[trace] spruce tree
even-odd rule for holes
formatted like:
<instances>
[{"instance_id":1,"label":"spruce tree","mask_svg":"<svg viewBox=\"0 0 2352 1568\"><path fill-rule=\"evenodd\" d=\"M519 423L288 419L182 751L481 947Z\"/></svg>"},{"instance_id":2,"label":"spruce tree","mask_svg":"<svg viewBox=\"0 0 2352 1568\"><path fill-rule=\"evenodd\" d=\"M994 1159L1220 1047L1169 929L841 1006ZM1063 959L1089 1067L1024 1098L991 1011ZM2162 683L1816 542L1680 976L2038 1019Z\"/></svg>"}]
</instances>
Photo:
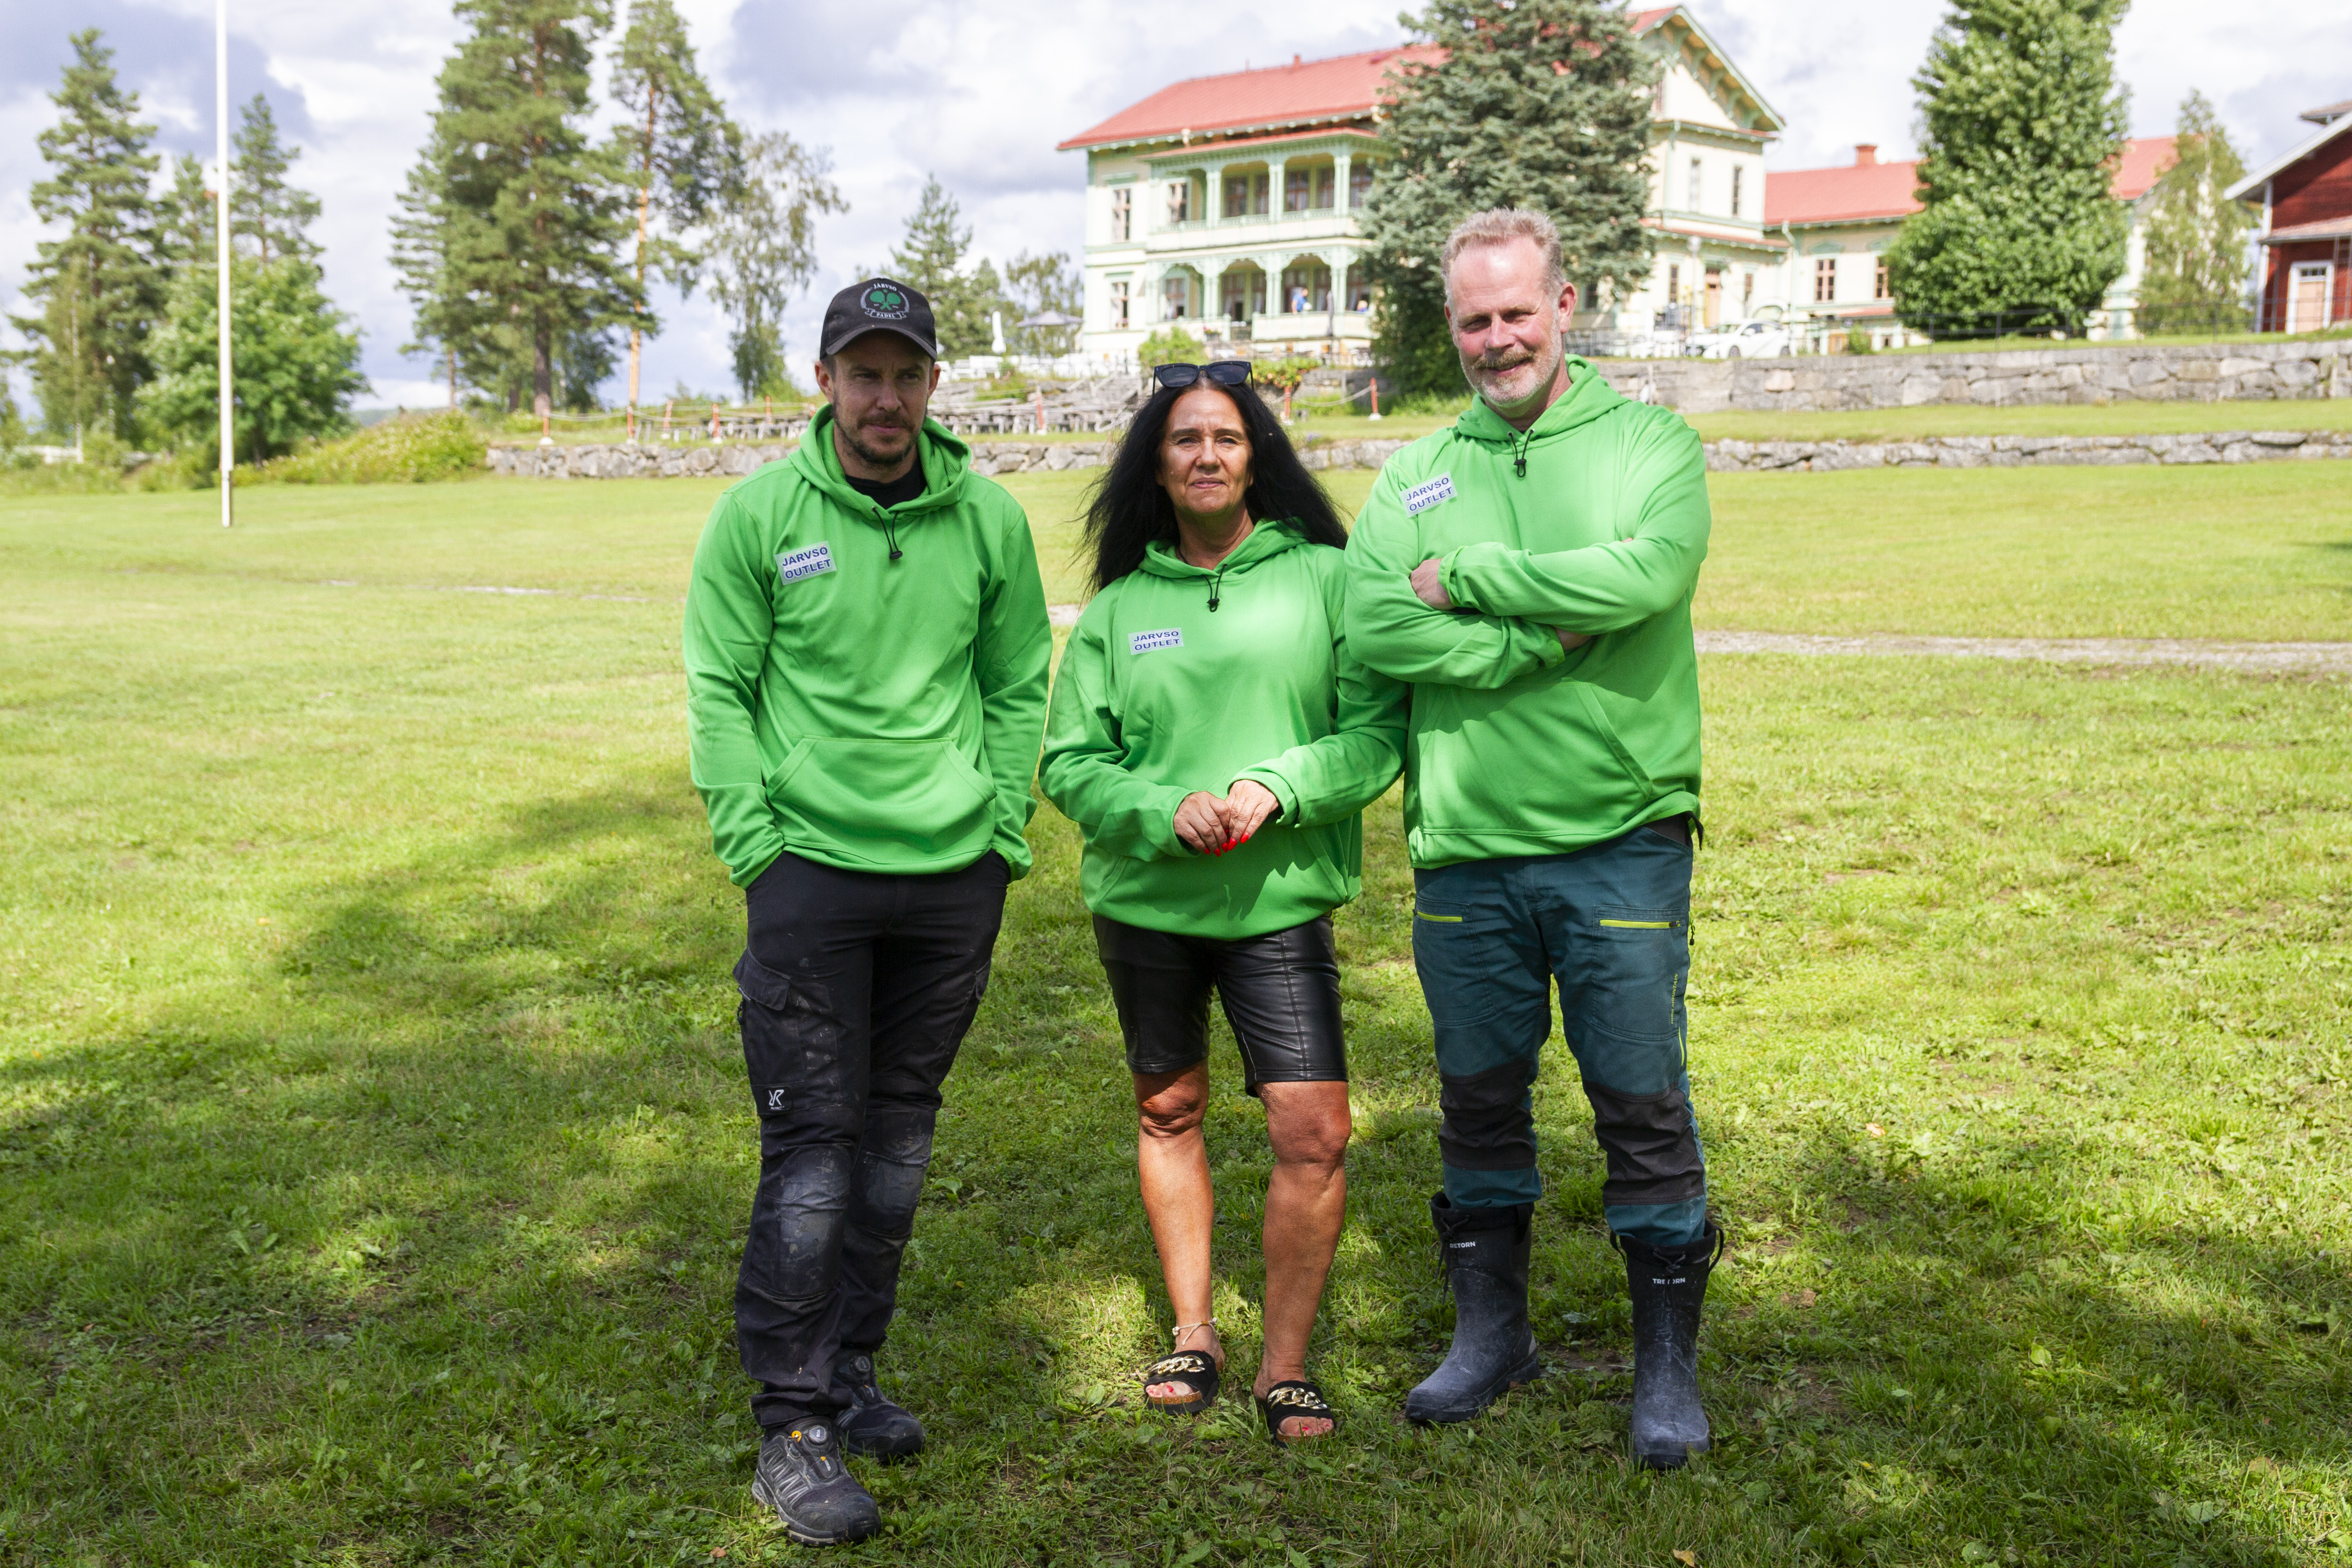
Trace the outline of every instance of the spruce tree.
<instances>
[{"instance_id":1,"label":"spruce tree","mask_svg":"<svg viewBox=\"0 0 2352 1568\"><path fill-rule=\"evenodd\" d=\"M891 253L891 277L921 291L931 302L942 359L951 359L989 353L992 338L990 311L1003 309L1003 290L992 264L984 260L970 273L963 264L971 244L971 227L961 223L960 205L936 177L929 175L915 214L909 218L903 244Z\"/></svg>"},{"instance_id":2,"label":"spruce tree","mask_svg":"<svg viewBox=\"0 0 2352 1568\"><path fill-rule=\"evenodd\" d=\"M264 264L282 258L314 262L321 248L307 236L308 226L320 215L319 198L289 184L286 175L301 149L281 144L268 99L257 93L241 111L240 125L235 136L230 194L232 240L247 242L247 248Z\"/></svg>"},{"instance_id":3,"label":"spruce tree","mask_svg":"<svg viewBox=\"0 0 2352 1568\"><path fill-rule=\"evenodd\" d=\"M1660 67L1632 36L1624 12L1602 0L1433 0L1406 25L1446 52L1437 63L1409 62L1401 72L1381 131L1385 152L1364 214L1368 271L1380 289L1375 352L1406 392L1458 391L1462 375L1445 328L1438 257L1447 234L1465 216L1495 206L1522 206L1546 214L1559 227L1567 272L1591 298L1603 279L1631 289L1648 278L1654 242L1641 221L1651 199L1645 167L1650 143L1650 88Z\"/></svg>"},{"instance_id":4,"label":"spruce tree","mask_svg":"<svg viewBox=\"0 0 2352 1568\"><path fill-rule=\"evenodd\" d=\"M2175 140L2175 162L2161 173L2147 230L2145 267L2136 322L2142 331L2197 331L2242 322L2249 274L2248 237L2257 218L2243 204L2225 199L2223 193L2244 174L2244 166L2209 100L2193 89L2181 105Z\"/></svg>"},{"instance_id":5,"label":"spruce tree","mask_svg":"<svg viewBox=\"0 0 2352 1568\"><path fill-rule=\"evenodd\" d=\"M439 73L439 103L427 145L409 180L394 235L404 288L423 287L428 303L418 313L416 329L455 353L464 378L486 388L502 383L501 358L519 357L526 363L534 413L553 409L559 353L579 332L603 336L635 318L644 300L619 253L627 235L625 172L587 133L593 41L611 22L604 0L458 0L456 14L474 29Z\"/></svg>"},{"instance_id":6,"label":"spruce tree","mask_svg":"<svg viewBox=\"0 0 2352 1568\"><path fill-rule=\"evenodd\" d=\"M1974 337L2017 331L2076 331L2125 267L2128 212L2111 194L2112 171L2127 127L2126 96L2115 80L2113 34L2126 0L1956 0L1915 79L1926 128L1916 190L1924 209L1909 218L1885 257L1897 308L1906 322L1941 337Z\"/></svg>"},{"instance_id":7,"label":"spruce tree","mask_svg":"<svg viewBox=\"0 0 2352 1568\"><path fill-rule=\"evenodd\" d=\"M40 242L24 292L41 308L39 315L11 319L27 339L36 390L50 429L62 434L105 423L125 442L134 438L136 391L150 373L144 342L163 305L166 274L160 261L149 183L161 160L147 151L155 127L138 122L138 96L119 85L100 30L91 28L71 36L75 56L52 100L59 110L59 122L41 132L37 142L51 174L31 187L31 205L41 221L68 226L65 237Z\"/></svg>"},{"instance_id":8,"label":"spruce tree","mask_svg":"<svg viewBox=\"0 0 2352 1568\"><path fill-rule=\"evenodd\" d=\"M632 0L625 29L613 63L612 95L628 112L615 132L614 152L634 189L635 233L633 280L641 297L650 269L688 294L698 279L702 255L686 243L686 234L708 218L724 193L740 179L742 137L701 75L684 24L669 0ZM638 404L644 323L633 321L630 329L628 404Z\"/></svg>"},{"instance_id":9,"label":"spruce tree","mask_svg":"<svg viewBox=\"0 0 2352 1568\"><path fill-rule=\"evenodd\" d=\"M806 149L781 132L755 135L746 143L740 176L727 188L712 237L712 293L731 318L730 339L735 382L746 399L790 386L779 324L789 300L814 277L816 264L813 227L817 215L848 210L829 176L829 158L824 152Z\"/></svg>"}]
</instances>

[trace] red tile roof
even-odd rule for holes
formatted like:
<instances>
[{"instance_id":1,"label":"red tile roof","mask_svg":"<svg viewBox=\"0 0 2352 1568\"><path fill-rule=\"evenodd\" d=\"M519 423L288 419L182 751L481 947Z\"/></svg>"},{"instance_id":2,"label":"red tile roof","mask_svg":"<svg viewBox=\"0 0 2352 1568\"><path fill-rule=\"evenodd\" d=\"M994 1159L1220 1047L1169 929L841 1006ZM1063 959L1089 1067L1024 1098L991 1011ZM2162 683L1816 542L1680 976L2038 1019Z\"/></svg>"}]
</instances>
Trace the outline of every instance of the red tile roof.
<instances>
[{"instance_id":1,"label":"red tile roof","mask_svg":"<svg viewBox=\"0 0 2352 1568\"><path fill-rule=\"evenodd\" d=\"M1905 161L1766 174L1765 220L1767 226L1898 218L1921 209L1915 194L1916 161ZM2127 140L2110 189L2118 199L2133 200L2145 194L2174 159L2172 136Z\"/></svg>"},{"instance_id":2,"label":"red tile roof","mask_svg":"<svg viewBox=\"0 0 2352 1568\"><path fill-rule=\"evenodd\" d=\"M1236 131L1258 131L1370 115L1385 92L1385 79L1394 66L1409 59L1434 61L1444 53L1433 46L1415 45L1179 81L1057 145L1060 150ZM1681 6L1668 5L1634 13L1628 20L1637 37L1659 24Z\"/></svg>"},{"instance_id":3,"label":"red tile roof","mask_svg":"<svg viewBox=\"0 0 2352 1568\"><path fill-rule=\"evenodd\" d=\"M1266 131L1318 121L1339 121L1369 115L1382 95L1389 70L1404 60L1436 58L1437 50L1421 45L1178 81L1058 145L1061 150L1234 131Z\"/></svg>"}]
</instances>

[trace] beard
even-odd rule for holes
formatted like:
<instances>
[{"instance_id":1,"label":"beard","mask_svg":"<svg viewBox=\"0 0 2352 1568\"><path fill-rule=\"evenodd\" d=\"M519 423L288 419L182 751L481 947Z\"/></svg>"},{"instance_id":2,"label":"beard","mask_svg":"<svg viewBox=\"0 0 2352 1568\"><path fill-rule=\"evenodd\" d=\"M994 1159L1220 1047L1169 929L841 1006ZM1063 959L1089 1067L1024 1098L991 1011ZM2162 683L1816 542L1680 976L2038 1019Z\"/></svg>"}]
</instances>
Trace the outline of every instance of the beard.
<instances>
[{"instance_id":1,"label":"beard","mask_svg":"<svg viewBox=\"0 0 2352 1568\"><path fill-rule=\"evenodd\" d=\"M1557 374L1566 348L1556 336L1549 336L1542 352L1521 348L1460 358L1465 378L1481 393L1504 402L1519 402L1550 384ZM1506 386L1516 386L1517 391L1506 394Z\"/></svg>"},{"instance_id":2,"label":"beard","mask_svg":"<svg viewBox=\"0 0 2352 1568\"><path fill-rule=\"evenodd\" d=\"M843 441L864 464L878 468L890 468L900 463L908 455L908 447L901 445L896 450L885 451L878 448L870 438L876 436L904 436L911 442L912 429L905 425L884 425L869 423L854 427L845 424L836 425Z\"/></svg>"}]
</instances>

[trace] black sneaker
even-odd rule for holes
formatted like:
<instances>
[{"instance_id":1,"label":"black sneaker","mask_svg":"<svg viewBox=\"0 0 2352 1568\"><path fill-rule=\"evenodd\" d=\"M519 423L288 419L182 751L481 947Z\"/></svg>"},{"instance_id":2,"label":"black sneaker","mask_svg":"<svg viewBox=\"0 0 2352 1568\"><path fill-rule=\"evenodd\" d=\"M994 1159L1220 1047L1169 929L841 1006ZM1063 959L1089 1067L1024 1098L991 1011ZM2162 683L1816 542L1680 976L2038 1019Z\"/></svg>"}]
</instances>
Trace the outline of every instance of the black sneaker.
<instances>
[{"instance_id":1,"label":"black sneaker","mask_svg":"<svg viewBox=\"0 0 2352 1568\"><path fill-rule=\"evenodd\" d=\"M860 1352L845 1357L835 1367L835 1396L846 1393L847 1400L836 1421L846 1451L859 1456L888 1459L910 1457L924 1447L925 1432L919 1419L879 1391L870 1356Z\"/></svg>"},{"instance_id":2,"label":"black sneaker","mask_svg":"<svg viewBox=\"0 0 2352 1568\"><path fill-rule=\"evenodd\" d=\"M764 1432L752 1482L753 1496L762 1506L773 1509L790 1539L805 1546L852 1542L871 1536L880 1529L879 1510L873 1498L847 1470L840 1454L838 1435L833 1426L819 1420L802 1426L771 1428Z\"/></svg>"}]
</instances>

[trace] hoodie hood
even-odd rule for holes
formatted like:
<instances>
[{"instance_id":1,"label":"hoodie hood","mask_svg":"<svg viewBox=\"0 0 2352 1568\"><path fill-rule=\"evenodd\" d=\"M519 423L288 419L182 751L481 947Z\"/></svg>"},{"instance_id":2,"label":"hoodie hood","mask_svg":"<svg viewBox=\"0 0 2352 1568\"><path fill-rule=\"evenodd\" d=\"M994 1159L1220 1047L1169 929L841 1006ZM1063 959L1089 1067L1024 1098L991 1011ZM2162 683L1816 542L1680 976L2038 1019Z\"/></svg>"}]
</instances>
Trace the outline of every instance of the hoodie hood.
<instances>
[{"instance_id":1,"label":"hoodie hood","mask_svg":"<svg viewBox=\"0 0 2352 1568\"><path fill-rule=\"evenodd\" d=\"M833 438L835 410L829 405L820 409L789 461L793 469L837 502L853 516L878 523L886 519L908 520L958 504L970 472L970 447L936 420L927 417L917 436L917 455L927 479L923 494L895 508L886 508L852 487L842 468Z\"/></svg>"},{"instance_id":2,"label":"hoodie hood","mask_svg":"<svg viewBox=\"0 0 2352 1568\"><path fill-rule=\"evenodd\" d=\"M1629 400L1615 390L1589 361L1571 354L1567 359L1571 383L1567 393L1552 404L1525 433L1515 430L1479 395L1454 423L1455 432L1468 439L1516 448L1556 438L1610 413Z\"/></svg>"},{"instance_id":3,"label":"hoodie hood","mask_svg":"<svg viewBox=\"0 0 2352 1568\"><path fill-rule=\"evenodd\" d=\"M1214 568L1203 568L1183 559L1173 542L1155 540L1148 543L1140 569L1160 577L1209 579L1242 573L1307 542L1303 533L1293 521L1279 519L1257 521L1247 537Z\"/></svg>"}]
</instances>

